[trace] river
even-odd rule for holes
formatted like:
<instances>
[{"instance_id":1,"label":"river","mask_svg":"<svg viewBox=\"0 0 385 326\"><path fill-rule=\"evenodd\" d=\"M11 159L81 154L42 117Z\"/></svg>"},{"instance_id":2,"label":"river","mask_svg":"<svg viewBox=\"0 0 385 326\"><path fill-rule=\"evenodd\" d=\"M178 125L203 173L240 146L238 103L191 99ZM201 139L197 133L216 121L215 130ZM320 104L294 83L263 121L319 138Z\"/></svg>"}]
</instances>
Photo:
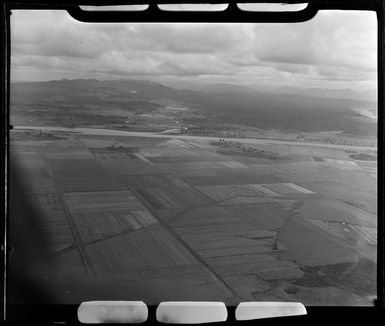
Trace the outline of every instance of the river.
<instances>
[{"instance_id":1,"label":"river","mask_svg":"<svg viewBox=\"0 0 385 326\"><path fill-rule=\"evenodd\" d=\"M123 136L132 137L161 138L166 138L168 139L173 138L191 140L197 140L214 141L224 137L204 136L198 136L174 134L166 134L147 132L124 131L107 129L91 128L81 128L83 127L76 128L41 126L14 126L13 130L26 130L59 131L77 133L85 135ZM254 145L262 144L302 146L306 146L323 148L347 150L376 150L376 147L366 146L345 145L322 143L295 141L258 138L260 139L248 138L234 138L226 137L225 140L228 141L238 142L246 144L256 144Z\"/></svg>"}]
</instances>

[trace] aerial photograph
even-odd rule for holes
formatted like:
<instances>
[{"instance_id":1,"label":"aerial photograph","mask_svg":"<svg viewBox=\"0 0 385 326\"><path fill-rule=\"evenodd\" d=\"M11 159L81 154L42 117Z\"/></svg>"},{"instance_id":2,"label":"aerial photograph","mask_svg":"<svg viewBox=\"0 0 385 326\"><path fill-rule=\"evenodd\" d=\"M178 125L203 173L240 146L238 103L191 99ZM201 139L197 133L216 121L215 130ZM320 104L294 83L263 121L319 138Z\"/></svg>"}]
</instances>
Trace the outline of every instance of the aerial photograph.
<instances>
[{"instance_id":1,"label":"aerial photograph","mask_svg":"<svg viewBox=\"0 0 385 326\"><path fill-rule=\"evenodd\" d=\"M24 197L29 208L9 206L10 244L14 243L16 258L23 245L43 255L26 269L18 268L19 261L11 255L8 264L19 272L9 275L9 302L15 303L29 302L17 288L17 284L32 283L31 288L47 293L40 303L77 304L87 300L141 300L152 306L166 300L219 301L231 306L246 301L300 302L309 306L373 306L377 291L377 21L375 12L353 11L322 11L309 21L301 23L81 23L62 10L23 11L14 9L11 16L11 59L9 160L11 193L17 189ZM35 225L22 233L16 226L21 220L23 225ZM13 173L16 181L12 191Z\"/></svg>"}]
</instances>

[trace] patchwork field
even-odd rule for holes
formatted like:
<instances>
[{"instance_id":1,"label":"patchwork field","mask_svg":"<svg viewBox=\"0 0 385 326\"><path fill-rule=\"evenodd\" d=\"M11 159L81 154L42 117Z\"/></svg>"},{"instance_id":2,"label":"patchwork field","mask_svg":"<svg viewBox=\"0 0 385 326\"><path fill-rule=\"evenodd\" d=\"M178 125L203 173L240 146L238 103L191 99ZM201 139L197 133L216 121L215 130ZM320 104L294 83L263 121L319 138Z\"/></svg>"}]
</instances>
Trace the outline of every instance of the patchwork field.
<instances>
[{"instance_id":1,"label":"patchwork field","mask_svg":"<svg viewBox=\"0 0 385 326\"><path fill-rule=\"evenodd\" d=\"M343 148L311 147L298 144L283 145L265 143L259 150L277 153L270 157L221 154L220 146L211 144L218 139L190 139L167 137L90 135L79 133L61 133L49 140L28 139L28 135L11 138L10 151L12 168L17 168L22 176L28 198L39 215L38 223L46 235L47 247L57 268L46 272L45 278L64 303L75 303L89 299L133 299L155 304L162 300L217 300L232 304L247 300L282 301L300 301L308 305L371 305L376 292L377 198L376 162L352 159Z\"/></svg>"}]
</instances>

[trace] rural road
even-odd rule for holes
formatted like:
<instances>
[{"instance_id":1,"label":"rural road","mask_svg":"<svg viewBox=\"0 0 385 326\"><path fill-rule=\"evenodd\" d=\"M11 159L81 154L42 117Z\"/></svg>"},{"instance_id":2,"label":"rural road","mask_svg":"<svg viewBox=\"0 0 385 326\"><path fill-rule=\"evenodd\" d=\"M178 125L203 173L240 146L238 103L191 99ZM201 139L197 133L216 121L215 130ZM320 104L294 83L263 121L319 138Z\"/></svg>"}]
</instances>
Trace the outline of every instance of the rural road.
<instances>
[{"instance_id":1,"label":"rural road","mask_svg":"<svg viewBox=\"0 0 385 326\"><path fill-rule=\"evenodd\" d=\"M12 130L36 130L57 131L70 132L88 135L122 136L156 138L173 138L190 140L199 140L214 141L222 138L228 141L240 142L245 144L249 144L253 145L262 144L302 146L306 146L332 149L355 150L376 150L376 147L366 146L345 145L321 143L306 142L279 140L258 138L260 139L248 138L238 138L206 136L198 136L174 134L166 134L146 132L124 131L107 129L87 128L73 128L42 126L14 126Z\"/></svg>"}]
</instances>

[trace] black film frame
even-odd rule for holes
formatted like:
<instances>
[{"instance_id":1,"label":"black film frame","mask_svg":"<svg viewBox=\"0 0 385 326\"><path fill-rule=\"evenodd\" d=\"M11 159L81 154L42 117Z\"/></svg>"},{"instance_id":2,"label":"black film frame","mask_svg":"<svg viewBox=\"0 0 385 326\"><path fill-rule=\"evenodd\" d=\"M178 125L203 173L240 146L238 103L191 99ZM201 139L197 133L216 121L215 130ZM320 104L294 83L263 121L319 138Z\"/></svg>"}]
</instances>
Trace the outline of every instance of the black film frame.
<instances>
[{"instance_id":1,"label":"black film frame","mask_svg":"<svg viewBox=\"0 0 385 326\"><path fill-rule=\"evenodd\" d=\"M307 325L314 322L324 323L339 320L347 323L352 322L363 323L381 319L384 315L384 281L385 277L384 262L384 184L383 180L384 174L383 162L384 158L383 146L384 134L383 126L384 84L384 58L385 44L384 40L385 0L339 0L335 1L317 0L300 1L296 0L279 1L275 0L266 1L272 3L286 3L291 4L307 2L308 6L304 9L297 12L248 12L238 9L235 3L267 2L254 0L242 1L211 0L207 1L159 0L155 4L190 3L229 3L227 10L216 12L175 12L159 10L151 1L125 0L63 0L59 1L51 0L34 1L22 0L9 0L1 4L1 106L1 175L4 185L10 170L8 162L9 150L7 144L10 126L9 121L10 56L10 18L11 10L17 9L44 10L67 10L72 17L83 22L223 22L252 22L256 23L281 22L293 23L307 21L314 17L319 10L367 10L376 12L378 24L378 57L377 61L378 67L377 73L378 77L378 177L377 181L378 197L378 224L377 297L374 307L307 307L308 315L297 317L286 317L253 321L235 321L235 307L228 307L229 316L226 324L253 325L257 322L261 325L272 325L293 322L299 325ZM63 322L71 324L80 324L77 319L77 305L41 305L27 306L6 309L6 284L7 258L11 249L7 243L8 237L8 217L5 211L10 198L6 197L7 189L3 185L0 190L1 220L1 261L0 266L2 273L1 289L0 293L2 300L0 311L0 320L6 320L6 312L23 316L25 322L37 321L51 324L55 322ZM107 11L83 11L78 5L124 5L151 4L147 10L135 12ZM155 322L155 312L156 306L149 306L149 319L144 325Z\"/></svg>"}]
</instances>

